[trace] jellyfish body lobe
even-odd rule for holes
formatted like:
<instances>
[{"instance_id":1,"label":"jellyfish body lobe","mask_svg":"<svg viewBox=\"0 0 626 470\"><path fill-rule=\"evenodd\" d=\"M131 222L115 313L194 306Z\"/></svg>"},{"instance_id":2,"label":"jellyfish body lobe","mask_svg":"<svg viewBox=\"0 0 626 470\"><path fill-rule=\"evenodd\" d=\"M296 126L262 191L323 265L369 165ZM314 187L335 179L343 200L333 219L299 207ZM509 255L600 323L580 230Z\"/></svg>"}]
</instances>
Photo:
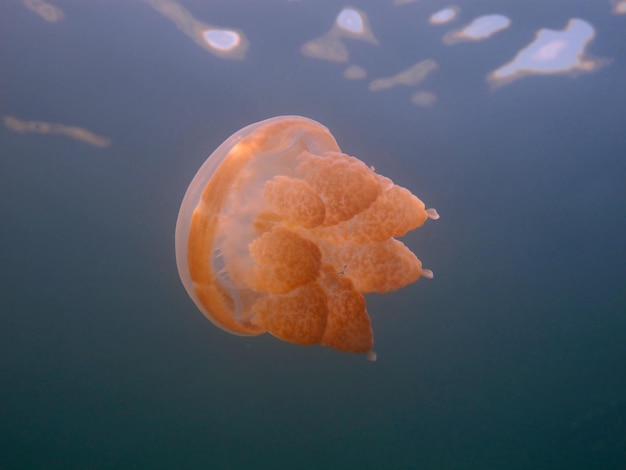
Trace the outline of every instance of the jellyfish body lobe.
<instances>
[{"instance_id":1,"label":"jellyfish body lobe","mask_svg":"<svg viewBox=\"0 0 626 470\"><path fill-rule=\"evenodd\" d=\"M373 359L373 335L363 293L389 292L413 282L421 276L432 277L432 272L423 269L417 257L397 238L420 226L429 218L438 218L436 211L429 209L415 196L374 171L356 158L343 154L328 129L313 120L296 116L280 116L250 125L231 136L204 163L190 184L180 209L176 231L176 255L179 274L187 292L207 318L220 328L237 335L256 335L267 332L282 340L300 344L321 344L343 351L366 353Z\"/></svg>"}]
</instances>

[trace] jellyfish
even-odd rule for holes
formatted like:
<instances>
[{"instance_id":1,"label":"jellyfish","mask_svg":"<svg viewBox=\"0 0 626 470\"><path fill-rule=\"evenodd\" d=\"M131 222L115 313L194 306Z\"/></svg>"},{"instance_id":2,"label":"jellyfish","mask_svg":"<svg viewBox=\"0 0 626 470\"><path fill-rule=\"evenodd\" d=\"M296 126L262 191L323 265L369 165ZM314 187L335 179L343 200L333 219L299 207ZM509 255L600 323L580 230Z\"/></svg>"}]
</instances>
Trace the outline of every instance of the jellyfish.
<instances>
[{"instance_id":1,"label":"jellyfish","mask_svg":"<svg viewBox=\"0 0 626 470\"><path fill-rule=\"evenodd\" d=\"M278 116L247 126L231 136L214 151L197 172L186 192L178 216L175 237L177 267L186 292L206 317L218 327L232 334L253 336L268 333L281 340L302 345L324 345L343 352L363 353L369 360L375 360L373 333L364 294L391 292L432 274L398 238L439 215L408 190L395 184L358 159L343 153L329 130L318 122L299 116Z\"/></svg>"}]
</instances>

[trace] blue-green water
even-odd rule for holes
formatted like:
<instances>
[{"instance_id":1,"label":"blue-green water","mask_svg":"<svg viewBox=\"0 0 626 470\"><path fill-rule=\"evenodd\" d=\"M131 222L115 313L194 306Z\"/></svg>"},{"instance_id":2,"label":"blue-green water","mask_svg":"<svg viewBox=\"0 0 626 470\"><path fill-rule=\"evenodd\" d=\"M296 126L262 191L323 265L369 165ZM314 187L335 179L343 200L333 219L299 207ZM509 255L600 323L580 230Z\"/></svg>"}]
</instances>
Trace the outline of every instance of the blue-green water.
<instances>
[{"instance_id":1,"label":"blue-green water","mask_svg":"<svg viewBox=\"0 0 626 470\"><path fill-rule=\"evenodd\" d=\"M426 0L401 6L373 0L353 3L365 11L381 46L346 40L352 62L366 67L369 77L361 81L342 78L346 66L302 56L299 46L327 31L343 5L335 2L238 1L180 1L185 8L203 22L244 30L251 45L244 61L226 60L206 52L144 1L52 1L65 15L60 22L47 22L16 0L1 0L0 5L0 116L78 126L112 140L104 149L60 134L20 133L0 126L0 362L2 370L0 468L307 468L431 468L435 469L626 468L626 246L626 138L624 131L626 104L626 15L612 15L610 1L519 2L508 6L492 0L460 4L460 18L447 26L428 25L428 15L449 4ZM281 114L307 115L329 127L344 152L355 155L435 207L442 217L402 239L436 275L391 294L367 296L379 360L374 363L325 348L292 346L267 335L251 338L234 337L214 327L198 312L179 281L174 256L174 227L184 191L202 162L229 134L255 121ZM526 78L491 91L485 74L510 60L542 28L563 29L570 18L584 18L597 32L586 53L612 62L594 73ZM442 45L441 35L489 12L510 16L512 27L482 42ZM440 66L422 85L368 92L370 79L393 74L429 57ZM420 88L436 94L432 107L415 107L408 98Z\"/></svg>"}]
</instances>

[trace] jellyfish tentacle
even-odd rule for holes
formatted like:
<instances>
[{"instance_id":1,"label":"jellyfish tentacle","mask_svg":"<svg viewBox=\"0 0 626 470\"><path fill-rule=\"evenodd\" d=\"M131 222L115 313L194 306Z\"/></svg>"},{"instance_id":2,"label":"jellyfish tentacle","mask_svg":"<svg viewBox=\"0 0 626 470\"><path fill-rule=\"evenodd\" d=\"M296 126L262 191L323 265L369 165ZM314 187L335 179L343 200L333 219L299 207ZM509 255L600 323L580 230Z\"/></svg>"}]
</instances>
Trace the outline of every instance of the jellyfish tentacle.
<instances>
[{"instance_id":1,"label":"jellyfish tentacle","mask_svg":"<svg viewBox=\"0 0 626 470\"><path fill-rule=\"evenodd\" d=\"M433 208L425 209L429 219L436 220L440 217L437 211Z\"/></svg>"}]
</instances>

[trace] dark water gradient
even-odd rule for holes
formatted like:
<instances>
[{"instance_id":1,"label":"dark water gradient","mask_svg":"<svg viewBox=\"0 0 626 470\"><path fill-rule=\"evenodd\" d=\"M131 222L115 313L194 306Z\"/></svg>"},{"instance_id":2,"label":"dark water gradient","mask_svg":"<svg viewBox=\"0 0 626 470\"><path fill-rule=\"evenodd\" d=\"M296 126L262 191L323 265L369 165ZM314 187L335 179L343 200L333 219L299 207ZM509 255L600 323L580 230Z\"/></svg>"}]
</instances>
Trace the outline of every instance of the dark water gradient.
<instances>
[{"instance_id":1,"label":"dark water gradient","mask_svg":"<svg viewBox=\"0 0 626 470\"><path fill-rule=\"evenodd\" d=\"M0 2L0 115L79 125L113 139L113 146L103 150L59 136L21 135L0 128L0 254L1 468L226 468L482 468L623 468L626 464L626 293L625 286L626 139L623 125L626 106L625 17L609 17L609 2L474 2L462 5L463 21L484 13L510 14L514 27L487 42L446 47L439 42L444 29L426 26L427 15L446 5L429 0L394 9L389 2L359 1L383 46L349 43L351 56L374 77L390 74L424 58L437 59L441 69L423 85L440 97L432 110L411 106L407 88L371 94L364 83L343 80L343 67L301 57L298 45L324 32L338 11L337 2L183 2L188 9L206 21L245 29L252 45L245 62L229 62L210 56L140 1L56 1L66 14L64 22L48 25L17 2ZM206 156L232 132L252 122L278 114L304 114L329 126L345 152L358 156L438 209L443 218L405 238L436 276L393 294L368 298L376 335L377 363L324 349L291 346L268 337L240 338L218 331L197 312L178 280L173 253L174 224L185 188ZM561 29L571 16L589 20L599 32L589 52L615 60L607 70L577 78L531 78L489 93L484 74L508 60L542 27Z\"/></svg>"}]
</instances>

